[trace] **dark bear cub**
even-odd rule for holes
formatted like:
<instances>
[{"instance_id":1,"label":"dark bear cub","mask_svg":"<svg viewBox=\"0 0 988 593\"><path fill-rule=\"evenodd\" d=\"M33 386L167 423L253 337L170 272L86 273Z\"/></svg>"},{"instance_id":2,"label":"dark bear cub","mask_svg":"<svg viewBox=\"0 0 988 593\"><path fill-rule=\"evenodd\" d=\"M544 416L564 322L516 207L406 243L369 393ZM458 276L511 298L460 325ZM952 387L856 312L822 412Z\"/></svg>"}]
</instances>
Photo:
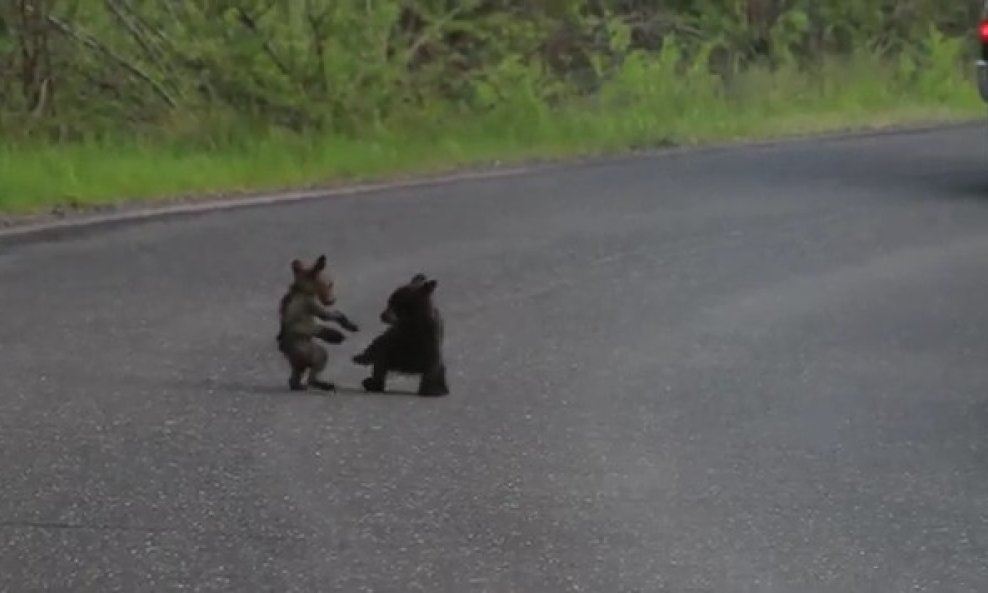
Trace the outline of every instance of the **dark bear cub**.
<instances>
[{"instance_id":1,"label":"dark bear cub","mask_svg":"<svg viewBox=\"0 0 988 593\"><path fill-rule=\"evenodd\" d=\"M327 259L322 254L311 267L296 259L290 263L294 278L287 292L281 299L279 308L280 330L276 338L279 350L291 366L289 385L292 390L303 390L307 386L301 381L308 370L307 385L324 390L335 390L334 384L321 379L320 374L327 366L328 356L326 349L315 341L316 337L329 344L341 344L345 336L337 330L320 324L316 320L331 321L352 332L359 330L342 312L328 310L337 301L333 293L333 281L325 271Z\"/></svg>"},{"instance_id":2,"label":"dark bear cub","mask_svg":"<svg viewBox=\"0 0 988 593\"><path fill-rule=\"evenodd\" d=\"M368 392L384 392L388 372L410 375L420 375L418 394L424 396L440 396L449 394L443 351L444 329L443 319L432 298L438 281L428 279L422 274L416 274L409 283L399 287L389 296L386 308L381 315L381 321L389 326L384 332L373 340L364 351L352 358L356 364L373 367L372 375L364 380L362 384Z\"/></svg>"}]
</instances>

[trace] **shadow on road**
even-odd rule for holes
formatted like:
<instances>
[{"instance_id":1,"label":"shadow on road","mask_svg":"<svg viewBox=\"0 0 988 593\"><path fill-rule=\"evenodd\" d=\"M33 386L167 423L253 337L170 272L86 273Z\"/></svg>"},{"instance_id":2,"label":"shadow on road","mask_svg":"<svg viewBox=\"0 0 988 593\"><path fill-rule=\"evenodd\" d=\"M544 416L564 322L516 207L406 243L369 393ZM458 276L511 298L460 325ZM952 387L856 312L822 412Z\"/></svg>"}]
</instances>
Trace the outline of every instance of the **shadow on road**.
<instances>
[{"instance_id":1,"label":"shadow on road","mask_svg":"<svg viewBox=\"0 0 988 593\"><path fill-rule=\"evenodd\" d=\"M412 391L404 390L391 390L381 393L375 393L367 392L361 388L347 387L338 385L334 394L367 397L393 396L404 397L412 397L419 398L418 394ZM430 398L421 398L425 400Z\"/></svg>"},{"instance_id":2,"label":"shadow on road","mask_svg":"<svg viewBox=\"0 0 988 593\"><path fill-rule=\"evenodd\" d=\"M169 381L169 387L185 389L213 394L219 393L241 395L286 396L303 396L330 397L339 395L348 396L375 397L419 397L417 393L409 390L391 389L383 393L371 393L364 391L362 387L356 387L337 384L336 390L328 392L311 388L304 391L292 391L288 389L287 384L275 383L251 383L240 381L221 381L205 379L200 381Z\"/></svg>"}]
</instances>

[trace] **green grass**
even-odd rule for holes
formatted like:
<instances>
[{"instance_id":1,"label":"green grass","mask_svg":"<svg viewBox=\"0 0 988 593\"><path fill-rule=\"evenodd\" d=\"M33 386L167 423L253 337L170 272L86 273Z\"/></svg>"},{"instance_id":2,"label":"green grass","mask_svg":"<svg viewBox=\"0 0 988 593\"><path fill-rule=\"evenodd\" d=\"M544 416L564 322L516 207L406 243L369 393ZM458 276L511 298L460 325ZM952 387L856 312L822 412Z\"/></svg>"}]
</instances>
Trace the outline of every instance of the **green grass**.
<instances>
[{"instance_id":1,"label":"green grass","mask_svg":"<svg viewBox=\"0 0 988 593\"><path fill-rule=\"evenodd\" d=\"M390 132L380 131L357 140L334 137L300 137L271 133L254 135L249 141L227 142L216 148L177 140L98 142L55 145L29 145L0 142L0 213L32 213L58 206L88 206L191 195L271 190L401 174L430 172L497 160L508 162L541 157L562 157L613 152L633 148L742 139L755 139L907 123L955 121L981 115L985 109L967 72L952 59L923 69L866 56L831 62L815 76L789 68L747 71L727 84L699 69L678 71L662 55L630 60L597 97L552 108L533 92L519 92L486 114L454 116L437 111L411 125L395 125Z\"/></svg>"}]
</instances>

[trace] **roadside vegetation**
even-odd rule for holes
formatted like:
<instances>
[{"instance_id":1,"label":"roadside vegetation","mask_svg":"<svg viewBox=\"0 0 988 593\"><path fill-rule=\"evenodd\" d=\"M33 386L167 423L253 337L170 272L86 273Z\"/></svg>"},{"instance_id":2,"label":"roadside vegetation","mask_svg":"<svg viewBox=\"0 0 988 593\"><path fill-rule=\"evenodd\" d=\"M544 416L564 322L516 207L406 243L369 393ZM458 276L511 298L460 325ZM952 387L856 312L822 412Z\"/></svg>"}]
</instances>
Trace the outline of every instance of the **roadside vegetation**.
<instances>
[{"instance_id":1,"label":"roadside vegetation","mask_svg":"<svg viewBox=\"0 0 988 593\"><path fill-rule=\"evenodd\" d=\"M5 0L0 7L0 212L26 212L200 193L252 191L437 170L495 161L577 155L725 139L758 138L909 122L963 119L984 111L971 79L979 3L935 0L205 0Z\"/></svg>"}]
</instances>

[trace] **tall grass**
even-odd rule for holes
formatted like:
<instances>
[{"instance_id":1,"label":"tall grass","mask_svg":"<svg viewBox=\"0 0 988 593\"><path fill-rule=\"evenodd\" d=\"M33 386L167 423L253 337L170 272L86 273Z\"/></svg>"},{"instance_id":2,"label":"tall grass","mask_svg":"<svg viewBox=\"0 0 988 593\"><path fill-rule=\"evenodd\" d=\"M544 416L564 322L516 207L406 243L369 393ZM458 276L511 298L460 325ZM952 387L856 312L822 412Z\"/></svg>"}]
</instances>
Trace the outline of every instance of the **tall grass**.
<instances>
[{"instance_id":1,"label":"tall grass","mask_svg":"<svg viewBox=\"0 0 988 593\"><path fill-rule=\"evenodd\" d=\"M771 66L753 66L725 75L712 74L705 52L686 52L683 45L669 40L659 52L630 51L595 94L552 93L539 69L507 61L500 72L502 96L480 108L440 102L364 129L360 134L290 132L271 126L248 127L239 119L193 117L184 122L177 120L168 133L149 138L119 134L65 144L0 142L0 211L31 212L55 206L82 206L201 193L255 191L413 172L427 172L476 163L591 154L637 148L743 138L763 138L904 122L953 120L981 113L982 105L965 64L964 43L932 32L914 53L890 57L869 50L823 60L810 67L791 61ZM203 135L203 126L215 127Z\"/></svg>"}]
</instances>

